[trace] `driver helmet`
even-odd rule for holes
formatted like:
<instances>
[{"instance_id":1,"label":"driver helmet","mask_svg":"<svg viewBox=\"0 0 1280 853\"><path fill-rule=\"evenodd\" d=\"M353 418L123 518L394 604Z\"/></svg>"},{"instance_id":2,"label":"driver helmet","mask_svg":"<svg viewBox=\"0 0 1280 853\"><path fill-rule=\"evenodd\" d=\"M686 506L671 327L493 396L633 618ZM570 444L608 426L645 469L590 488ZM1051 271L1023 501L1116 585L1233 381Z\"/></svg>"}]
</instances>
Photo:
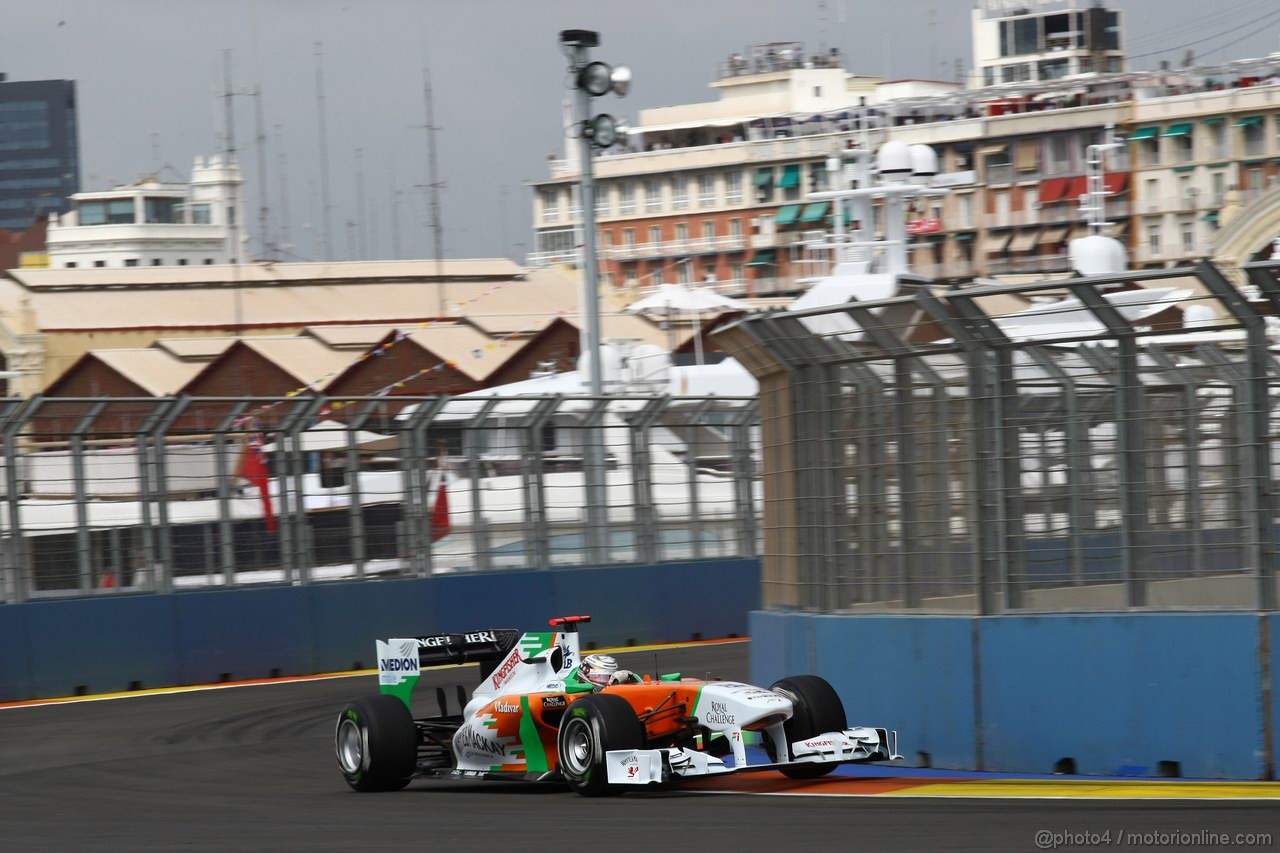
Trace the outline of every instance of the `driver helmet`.
<instances>
[{"instance_id":1,"label":"driver helmet","mask_svg":"<svg viewBox=\"0 0 1280 853\"><path fill-rule=\"evenodd\" d=\"M584 658L579 671L581 679L590 683L598 690L608 685L613 675L618 669L618 664L612 656L600 654L591 654Z\"/></svg>"}]
</instances>

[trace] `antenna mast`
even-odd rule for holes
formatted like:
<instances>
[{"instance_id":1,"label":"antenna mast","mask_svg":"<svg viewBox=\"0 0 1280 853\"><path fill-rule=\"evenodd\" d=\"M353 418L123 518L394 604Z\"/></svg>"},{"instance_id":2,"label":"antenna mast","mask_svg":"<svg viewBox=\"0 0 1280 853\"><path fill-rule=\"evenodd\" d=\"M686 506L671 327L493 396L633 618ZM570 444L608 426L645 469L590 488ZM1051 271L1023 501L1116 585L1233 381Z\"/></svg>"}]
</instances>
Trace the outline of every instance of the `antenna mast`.
<instances>
[{"instance_id":1,"label":"antenna mast","mask_svg":"<svg viewBox=\"0 0 1280 853\"><path fill-rule=\"evenodd\" d=\"M281 124L275 124L278 153L279 186L281 213L280 240L281 246L286 252L293 249L290 226L290 216L287 171L287 154L283 145L282 128Z\"/></svg>"},{"instance_id":2,"label":"antenna mast","mask_svg":"<svg viewBox=\"0 0 1280 853\"><path fill-rule=\"evenodd\" d=\"M315 42L318 125L321 171L320 177L321 189L322 234L325 260L333 260L330 198L329 187L329 168L325 111L325 103L322 42Z\"/></svg>"},{"instance_id":3,"label":"antenna mast","mask_svg":"<svg viewBox=\"0 0 1280 853\"><path fill-rule=\"evenodd\" d=\"M388 170L391 194L391 224L392 254L393 258L398 260L402 257L401 250L399 215L399 207L402 193L397 187L394 170Z\"/></svg>"},{"instance_id":4,"label":"antenna mast","mask_svg":"<svg viewBox=\"0 0 1280 853\"><path fill-rule=\"evenodd\" d=\"M242 305L239 283L239 233L237 184L233 179L232 166L235 161L236 148L235 142L231 60L231 51L224 48L224 161L223 165L228 196L227 216L229 259L232 270L232 279L235 333L240 336L243 325Z\"/></svg>"},{"instance_id":5,"label":"antenna mast","mask_svg":"<svg viewBox=\"0 0 1280 853\"><path fill-rule=\"evenodd\" d=\"M368 259L367 231L365 218L366 214L366 208L364 190L363 163L363 148L355 148L355 157L356 203L357 207L356 222L356 240L359 259L364 260Z\"/></svg>"},{"instance_id":6,"label":"antenna mast","mask_svg":"<svg viewBox=\"0 0 1280 853\"><path fill-rule=\"evenodd\" d=\"M446 316L446 307L447 297L442 265L443 253L443 227L440 212L439 190L444 185L439 181L435 134L439 129L434 123L433 100L430 67L424 69L424 93L428 150L429 179L428 187L430 194L431 227L433 234L433 248L435 260L438 298L438 316L442 318Z\"/></svg>"},{"instance_id":7,"label":"antenna mast","mask_svg":"<svg viewBox=\"0 0 1280 853\"><path fill-rule=\"evenodd\" d=\"M259 224L261 245L263 256L269 258L274 256L275 243L269 237L269 211L266 148L267 138L264 129L263 118L262 93L260 84L255 84L253 94L255 101L255 121L259 192Z\"/></svg>"}]
</instances>

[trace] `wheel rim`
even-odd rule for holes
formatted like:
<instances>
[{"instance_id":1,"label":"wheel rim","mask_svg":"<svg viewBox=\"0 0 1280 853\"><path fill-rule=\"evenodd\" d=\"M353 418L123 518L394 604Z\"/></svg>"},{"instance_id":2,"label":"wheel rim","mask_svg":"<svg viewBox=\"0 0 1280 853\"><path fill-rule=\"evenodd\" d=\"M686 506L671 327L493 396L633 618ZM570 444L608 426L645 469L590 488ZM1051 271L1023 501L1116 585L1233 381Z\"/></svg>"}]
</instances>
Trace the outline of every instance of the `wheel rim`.
<instances>
[{"instance_id":1,"label":"wheel rim","mask_svg":"<svg viewBox=\"0 0 1280 853\"><path fill-rule=\"evenodd\" d=\"M348 774L354 774L360 771L363 761L363 739L358 725L353 720L345 719L339 725L336 739L337 743L337 756L342 769Z\"/></svg>"},{"instance_id":2,"label":"wheel rim","mask_svg":"<svg viewBox=\"0 0 1280 853\"><path fill-rule=\"evenodd\" d=\"M573 719L562 728L562 737L564 742L563 761L570 773L575 776L584 776L590 769L593 750L591 733L586 722L579 719Z\"/></svg>"}]
</instances>

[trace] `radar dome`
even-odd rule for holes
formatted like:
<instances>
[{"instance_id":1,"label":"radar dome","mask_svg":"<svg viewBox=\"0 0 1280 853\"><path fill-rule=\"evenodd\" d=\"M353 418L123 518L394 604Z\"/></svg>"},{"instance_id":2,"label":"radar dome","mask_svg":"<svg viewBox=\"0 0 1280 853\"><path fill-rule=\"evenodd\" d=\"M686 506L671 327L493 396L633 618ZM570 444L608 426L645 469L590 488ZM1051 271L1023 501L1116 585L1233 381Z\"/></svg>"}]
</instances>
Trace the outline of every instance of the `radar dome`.
<instances>
[{"instance_id":1,"label":"radar dome","mask_svg":"<svg viewBox=\"0 0 1280 853\"><path fill-rule=\"evenodd\" d=\"M1118 274L1127 270L1128 264L1124 246L1118 240L1095 234L1070 241L1069 256L1073 269L1083 275L1099 275Z\"/></svg>"},{"instance_id":2,"label":"radar dome","mask_svg":"<svg viewBox=\"0 0 1280 853\"><path fill-rule=\"evenodd\" d=\"M881 175L887 178L903 179L911 173L913 168L913 161L911 148L907 143L899 141L890 141L881 146L877 154L877 167Z\"/></svg>"},{"instance_id":3,"label":"radar dome","mask_svg":"<svg viewBox=\"0 0 1280 853\"><path fill-rule=\"evenodd\" d=\"M912 172L914 176L928 178L938 175L939 169L938 158L936 152L930 146L923 144L914 144L909 147L912 166Z\"/></svg>"}]
</instances>

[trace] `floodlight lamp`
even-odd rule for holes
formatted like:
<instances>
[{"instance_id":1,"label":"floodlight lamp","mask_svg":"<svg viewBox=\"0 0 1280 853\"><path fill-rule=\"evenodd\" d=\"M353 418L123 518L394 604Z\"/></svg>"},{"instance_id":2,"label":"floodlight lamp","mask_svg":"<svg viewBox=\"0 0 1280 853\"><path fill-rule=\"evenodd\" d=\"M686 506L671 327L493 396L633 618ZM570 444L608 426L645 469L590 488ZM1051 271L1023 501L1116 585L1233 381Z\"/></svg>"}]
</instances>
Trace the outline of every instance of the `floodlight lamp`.
<instances>
[{"instance_id":1,"label":"floodlight lamp","mask_svg":"<svg viewBox=\"0 0 1280 853\"><path fill-rule=\"evenodd\" d=\"M606 63L598 61L594 61L584 66L578 74L577 83L578 87L584 89L592 96L599 96L608 93L612 85L611 75L612 71L611 67Z\"/></svg>"},{"instance_id":2,"label":"floodlight lamp","mask_svg":"<svg viewBox=\"0 0 1280 853\"><path fill-rule=\"evenodd\" d=\"M632 80L632 73L629 67L625 66L617 66L612 69L610 76L612 90L618 97L625 97L628 93L630 89Z\"/></svg>"},{"instance_id":3,"label":"floodlight lamp","mask_svg":"<svg viewBox=\"0 0 1280 853\"><path fill-rule=\"evenodd\" d=\"M619 134L618 123L612 115L602 113L587 121L582 132L589 138L594 146L598 148L607 148L616 143Z\"/></svg>"}]
</instances>

